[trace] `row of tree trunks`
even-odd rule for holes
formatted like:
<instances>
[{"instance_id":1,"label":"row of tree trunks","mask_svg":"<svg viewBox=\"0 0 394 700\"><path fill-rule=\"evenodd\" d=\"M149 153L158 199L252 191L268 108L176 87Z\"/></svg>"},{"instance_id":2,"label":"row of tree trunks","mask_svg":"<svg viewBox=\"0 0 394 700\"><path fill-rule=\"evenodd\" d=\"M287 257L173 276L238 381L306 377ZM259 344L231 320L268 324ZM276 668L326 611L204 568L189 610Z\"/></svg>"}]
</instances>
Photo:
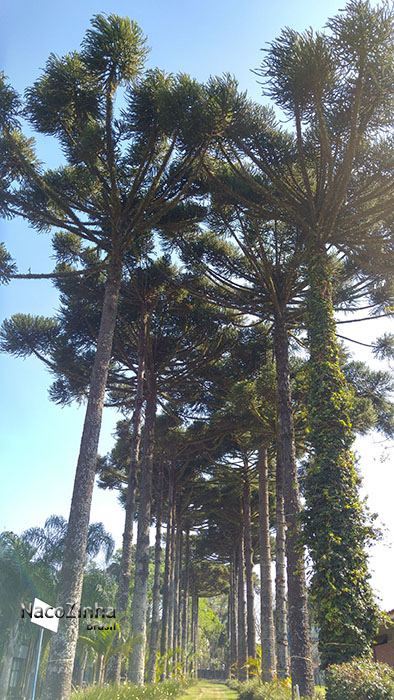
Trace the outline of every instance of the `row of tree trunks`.
<instances>
[{"instance_id":1,"label":"row of tree trunks","mask_svg":"<svg viewBox=\"0 0 394 700\"><path fill-rule=\"evenodd\" d=\"M174 466L169 466L167 534L162 609L160 651L162 659L166 659L169 649L173 653L171 664L180 664L185 669L189 630L188 618L190 541L187 533L184 547L180 503L175 500ZM247 678L247 657L256 658L256 638L254 604L252 535L251 530L251 502L248 464L245 456L242 502L243 525L238 544L230 562L229 625L231 665L237 664L239 679ZM149 536L156 399L153 374L147 371L143 464L140 489L141 499L136 559L136 577L133 610L132 633L138 638L130 658L129 679L140 685L145 681L144 653L146 644L147 590L149 559ZM282 430L277 460L276 486L277 528L276 551L277 563L276 586L276 631L277 673L282 678L288 675L285 557L286 526L291 522L298 526L294 504L294 495L299 506L296 478L289 486L289 477L284 481L282 465L288 444L283 426L289 425L282 399L279 403L279 424ZM276 669L275 636L271 582L271 555L270 546L267 447L262 445L258 452L259 496L259 519L261 594L262 676L264 680L273 679ZM129 477L124 540L129 566L123 565L118 595L118 610L126 610L130 575L132 534L131 505L134 513L135 485L141 428L145 366L147 319L144 315L141 328L138 352L137 394L132 424L131 467ZM163 473L160 468L155 553L155 567L149 657L146 673L149 681L154 681L159 633L161 536ZM190 627L192 649L197 650L198 591L194 591ZM293 676L298 663L306 660L293 652L300 648L299 639L295 638L292 649L292 662ZM120 661L116 660L116 669L110 668L107 678L118 680L120 673ZM287 509L290 503L290 518L284 516L284 482L287 487ZM294 552L290 552L294 562L290 563L288 547L287 576L295 566ZM162 678L172 672L164 666ZM278 375L284 367L278 362ZM293 429L290 421L290 437Z\"/></svg>"},{"instance_id":2,"label":"row of tree trunks","mask_svg":"<svg viewBox=\"0 0 394 700\"><path fill-rule=\"evenodd\" d=\"M165 568L162 623L161 654L162 658L166 658L170 650L172 654L171 659L166 662L163 677L171 673L171 666L186 670L186 659L189 636L189 604L190 568L190 541L188 532L184 542L183 527L179 500L175 502L173 495L173 469L171 483L171 490L168 513L169 517L167 531L166 556L166 564Z\"/></svg>"},{"instance_id":3,"label":"row of tree trunks","mask_svg":"<svg viewBox=\"0 0 394 700\"><path fill-rule=\"evenodd\" d=\"M159 468L159 485L155 553L155 566L151 628L149 650L149 660L146 671L148 681L154 681L159 632L161 626L160 654L164 661L171 649L172 655L168 668L164 666L162 679L172 674L172 665L187 671L186 658L190 627L190 639L195 656L197 647L198 591L194 591L190 626L188 611L190 587L190 539L188 531L183 541L183 525L180 514L180 505L175 498L175 478L173 464L168 470L168 489L167 530L161 625L159 619L160 597L161 523L163 489L163 470ZM276 550L277 562L276 585L276 626L277 660L275 652L275 632L272 597L268 475L268 458L267 447L263 445L258 450L259 497L259 522L261 589L262 676L264 680L273 679L276 669L281 678L288 677L288 655L287 634L285 557L286 523L284 516L281 461L278 454L276 474L277 500L277 531ZM248 470L246 464L242 502L244 515L243 526L239 534L237 547L230 557L229 575L230 581L228 623L230 642L230 664L237 667L239 679L247 679L247 657L256 658L255 637L255 618L250 616L250 609L254 607L250 488ZM149 431L146 424L145 438Z\"/></svg>"},{"instance_id":4,"label":"row of tree trunks","mask_svg":"<svg viewBox=\"0 0 394 700\"><path fill-rule=\"evenodd\" d=\"M261 445L258 451L259 501L260 594L261 598L261 635L262 657L262 678L267 681L272 680L278 671L283 679L289 676L287 633L287 599L285 566L286 560L285 551L286 531L283 512L283 492L281 484L281 473L278 466L277 475L277 484L278 496L276 517L279 523L277 535L277 570L276 575L277 591L276 630L274 622L272 587L269 494L268 452L266 445ZM247 673L245 666L248 656L256 659L256 652L252 645L255 639L255 621L248 617L248 604L251 605L254 595L249 594L253 586L253 554L251 546L250 510L250 489L247 466L245 463L243 497L244 526L237 535L237 542L229 557L228 633L229 637L229 658L231 673L235 670L240 680L245 680ZM276 652L275 643L277 639L278 659Z\"/></svg>"}]
</instances>

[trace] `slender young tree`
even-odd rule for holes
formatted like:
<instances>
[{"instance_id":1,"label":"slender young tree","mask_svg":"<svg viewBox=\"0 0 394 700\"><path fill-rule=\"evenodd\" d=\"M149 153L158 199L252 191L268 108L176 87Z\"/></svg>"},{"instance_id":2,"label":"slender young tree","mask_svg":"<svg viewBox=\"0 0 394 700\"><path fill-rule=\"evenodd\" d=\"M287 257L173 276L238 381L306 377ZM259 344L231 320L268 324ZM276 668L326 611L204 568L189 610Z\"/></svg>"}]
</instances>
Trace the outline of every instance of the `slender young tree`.
<instances>
[{"instance_id":1,"label":"slender young tree","mask_svg":"<svg viewBox=\"0 0 394 700\"><path fill-rule=\"evenodd\" d=\"M261 619L261 625L262 681L272 681L275 675L276 665L274 623L272 593L271 562L270 528L269 507L268 468L268 457L266 445L260 445L258 452L259 494L259 519L260 555Z\"/></svg>"},{"instance_id":2,"label":"slender young tree","mask_svg":"<svg viewBox=\"0 0 394 700\"><path fill-rule=\"evenodd\" d=\"M248 679L247 658L247 636L246 613L245 588L245 572L244 549L244 534L242 528L238 545L237 556L238 595L238 678L242 681Z\"/></svg>"},{"instance_id":3,"label":"slender young tree","mask_svg":"<svg viewBox=\"0 0 394 700\"><path fill-rule=\"evenodd\" d=\"M153 600L152 605L151 626L149 642L149 656L147 666L147 682L152 684L155 680L155 675L160 626L160 610L161 598L160 591L162 551L161 546L163 493L164 489L163 465L160 461L158 478L156 486L156 511L155 515L156 525L155 552L154 580L152 594Z\"/></svg>"},{"instance_id":4,"label":"slender young tree","mask_svg":"<svg viewBox=\"0 0 394 700\"><path fill-rule=\"evenodd\" d=\"M288 632L288 612L286 582L286 528L284 504L283 483L283 473L280 458L279 448L276 452L276 519L275 566L276 570L275 583L275 620L277 673L279 678L287 678L289 673Z\"/></svg>"}]
</instances>

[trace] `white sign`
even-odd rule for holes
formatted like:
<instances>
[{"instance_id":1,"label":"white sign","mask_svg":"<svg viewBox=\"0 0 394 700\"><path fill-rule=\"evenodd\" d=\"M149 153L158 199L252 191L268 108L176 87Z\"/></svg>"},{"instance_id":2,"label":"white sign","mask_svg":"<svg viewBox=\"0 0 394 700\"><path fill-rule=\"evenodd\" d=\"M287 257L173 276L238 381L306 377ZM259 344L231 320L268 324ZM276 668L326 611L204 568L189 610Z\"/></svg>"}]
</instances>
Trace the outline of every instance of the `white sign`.
<instances>
[{"instance_id":1,"label":"white sign","mask_svg":"<svg viewBox=\"0 0 394 700\"><path fill-rule=\"evenodd\" d=\"M35 598L33 603L31 619L31 622L40 626L53 632L57 632L59 623L59 616L55 613L59 610L37 598Z\"/></svg>"}]
</instances>

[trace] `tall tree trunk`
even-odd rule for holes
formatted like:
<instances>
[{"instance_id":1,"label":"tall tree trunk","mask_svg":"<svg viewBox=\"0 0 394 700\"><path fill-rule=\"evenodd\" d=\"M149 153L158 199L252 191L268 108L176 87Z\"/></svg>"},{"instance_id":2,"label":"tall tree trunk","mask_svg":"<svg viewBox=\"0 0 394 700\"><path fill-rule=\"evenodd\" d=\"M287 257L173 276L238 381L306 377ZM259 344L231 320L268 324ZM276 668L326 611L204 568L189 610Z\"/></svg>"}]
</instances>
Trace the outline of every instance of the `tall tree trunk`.
<instances>
[{"instance_id":1,"label":"tall tree trunk","mask_svg":"<svg viewBox=\"0 0 394 700\"><path fill-rule=\"evenodd\" d=\"M181 574L182 550L183 539L182 526L179 514L178 517L179 521L177 526L176 541L175 573L174 580L174 614L173 637L174 663L177 664L180 659L178 650L180 645L180 596Z\"/></svg>"},{"instance_id":2,"label":"tall tree trunk","mask_svg":"<svg viewBox=\"0 0 394 700\"><path fill-rule=\"evenodd\" d=\"M86 645L85 646L82 651L81 658L81 660L76 681L77 686L82 686L83 681L88 658L88 649Z\"/></svg>"},{"instance_id":3,"label":"tall tree trunk","mask_svg":"<svg viewBox=\"0 0 394 700\"><path fill-rule=\"evenodd\" d=\"M90 512L96 470L97 454L105 392L112 349L122 272L122 264L113 261L109 268L106 284L95 358L91 375L90 388L76 472L63 561L57 597L57 605L66 609L72 603L77 608L80 604ZM51 637L50 648L46 677L43 687L43 699L48 700L69 700L71 690L72 674L78 634L78 619L76 615L76 619L63 617L60 621L58 632Z\"/></svg>"},{"instance_id":4,"label":"tall tree trunk","mask_svg":"<svg viewBox=\"0 0 394 700\"><path fill-rule=\"evenodd\" d=\"M140 446L142 419L142 410L144 399L144 384L147 343L147 329L148 321L146 309L141 316L141 324L138 343L138 365L136 387L136 395L132 420L131 452L127 486L127 494L125 508L125 520L120 567L119 583L116 600L116 607L119 625L125 619L128 603L131 574L133 533L136 485ZM108 671L108 680L115 683L120 684L121 663L122 657L121 653L117 653L110 659Z\"/></svg>"},{"instance_id":5,"label":"tall tree trunk","mask_svg":"<svg viewBox=\"0 0 394 700\"><path fill-rule=\"evenodd\" d=\"M174 490L174 468L171 463L169 470L168 483L168 503L167 522L164 577L162 609L161 634L161 639L160 650L161 658L165 660L168 650L168 630L169 608L170 580L171 554L171 544L172 522L173 512ZM166 664L164 660L164 667L161 680L165 680L167 671Z\"/></svg>"},{"instance_id":6,"label":"tall tree trunk","mask_svg":"<svg viewBox=\"0 0 394 700\"><path fill-rule=\"evenodd\" d=\"M155 433L156 405L157 404L155 378L152 370L147 370L145 422L144 429L144 447L141 474L139 511L135 571L135 583L133 603L132 634L136 639L131 655L129 673L131 682L137 685L144 685L144 674L146 634L147 601L149 566L149 532L151 519L152 481Z\"/></svg>"},{"instance_id":7,"label":"tall tree trunk","mask_svg":"<svg viewBox=\"0 0 394 700\"><path fill-rule=\"evenodd\" d=\"M289 366L288 337L283 314L277 313L275 320L275 351L278 397L278 412L280 443L280 456L283 467L285 518L287 525L286 550L287 556L287 570L291 664L291 675L293 684L299 686L300 694L306 697L312 697L314 690L314 682L312 661L305 575L304 551L301 542L300 504L297 473Z\"/></svg>"},{"instance_id":8,"label":"tall tree trunk","mask_svg":"<svg viewBox=\"0 0 394 700\"><path fill-rule=\"evenodd\" d=\"M102 659L102 655L98 654L97 654L95 663L93 684L96 685L100 685L101 671Z\"/></svg>"},{"instance_id":9,"label":"tall tree trunk","mask_svg":"<svg viewBox=\"0 0 394 700\"><path fill-rule=\"evenodd\" d=\"M189 639L189 598L190 576L190 536L189 529L186 530L185 545L185 553L183 575L183 594L182 617L182 627L181 642L183 665L183 671L186 676L187 670L186 665L187 651Z\"/></svg>"},{"instance_id":10,"label":"tall tree trunk","mask_svg":"<svg viewBox=\"0 0 394 700\"><path fill-rule=\"evenodd\" d=\"M238 581L237 550L234 549L231 556L230 565L230 646L230 665L233 666L237 664L238 658Z\"/></svg>"},{"instance_id":11,"label":"tall tree trunk","mask_svg":"<svg viewBox=\"0 0 394 700\"><path fill-rule=\"evenodd\" d=\"M150 639L149 650L149 658L147 668L147 683L155 682L155 674L160 622L160 587L161 551L161 526L162 512L163 490L163 465L160 463L157 493L156 530L155 551L155 562L154 579L152 595L153 599L152 608L152 615Z\"/></svg>"},{"instance_id":12,"label":"tall tree trunk","mask_svg":"<svg viewBox=\"0 0 394 700\"><path fill-rule=\"evenodd\" d=\"M173 651L174 614L174 595L175 573L176 549L176 504L174 500L173 504L172 523L172 527L170 535L171 537L170 556L169 569L169 593L168 616L168 648Z\"/></svg>"},{"instance_id":13,"label":"tall tree trunk","mask_svg":"<svg viewBox=\"0 0 394 700\"><path fill-rule=\"evenodd\" d=\"M198 675L198 633L199 611L199 600L198 591L195 589L193 589L192 594L192 607L191 626L192 648L193 655L192 668L192 676L197 679Z\"/></svg>"},{"instance_id":14,"label":"tall tree trunk","mask_svg":"<svg viewBox=\"0 0 394 700\"><path fill-rule=\"evenodd\" d=\"M254 601L253 574L253 555L251 525L251 505L250 488L247 459L245 456L244 462L243 508L244 512L244 548L245 556L247 615L247 643L248 657L256 658L256 625Z\"/></svg>"},{"instance_id":15,"label":"tall tree trunk","mask_svg":"<svg viewBox=\"0 0 394 700\"><path fill-rule=\"evenodd\" d=\"M259 532L260 554L260 585L261 619L262 677L262 681L272 681L275 675L276 666L275 649L275 638L272 591L270 530L269 515L269 493L268 460L266 445L261 445L258 451L259 493Z\"/></svg>"},{"instance_id":16,"label":"tall tree trunk","mask_svg":"<svg viewBox=\"0 0 394 700\"><path fill-rule=\"evenodd\" d=\"M244 553L244 534L242 530L240 535L238 565L238 655L238 678L242 681L247 679L248 673L246 666L247 658L247 635L246 622L245 599L245 576Z\"/></svg>"},{"instance_id":17,"label":"tall tree trunk","mask_svg":"<svg viewBox=\"0 0 394 700\"><path fill-rule=\"evenodd\" d=\"M286 577L286 528L284 507L283 484L283 471L280 456L279 448L277 448L276 459L276 544L275 548L276 564L275 593L275 600L276 602L275 609L276 649L277 657L277 674L279 679L286 679L289 675L288 631L287 616L287 600Z\"/></svg>"},{"instance_id":18,"label":"tall tree trunk","mask_svg":"<svg viewBox=\"0 0 394 700\"><path fill-rule=\"evenodd\" d=\"M308 468L305 484L307 541L314 567L312 593L316 602L319 631L319 645L323 667L333 663L339 663L367 653L376 630L378 612L369 583L365 546L368 535L365 513L358 495L359 479L354 466L354 456L351 449L353 438L349 416L352 399L339 364L336 338L329 264L324 246L311 252L309 262L308 332L310 349L309 378L310 395L309 408L310 442L314 451Z\"/></svg>"}]
</instances>

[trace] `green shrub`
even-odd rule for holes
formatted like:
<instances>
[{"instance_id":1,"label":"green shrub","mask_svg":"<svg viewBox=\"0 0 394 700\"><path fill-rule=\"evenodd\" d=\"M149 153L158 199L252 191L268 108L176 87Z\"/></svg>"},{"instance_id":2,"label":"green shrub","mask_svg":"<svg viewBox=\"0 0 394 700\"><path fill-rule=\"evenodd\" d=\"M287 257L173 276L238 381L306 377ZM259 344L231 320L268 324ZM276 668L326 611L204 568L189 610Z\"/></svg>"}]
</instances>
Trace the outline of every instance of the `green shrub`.
<instances>
[{"instance_id":1,"label":"green shrub","mask_svg":"<svg viewBox=\"0 0 394 700\"><path fill-rule=\"evenodd\" d=\"M229 688L238 692L240 688L241 684L239 680L233 678L226 681L226 684Z\"/></svg>"},{"instance_id":2,"label":"green shrub","mask_svg":"<svg viewBox=\"0 0 394 700\"><path fill-rule=\"evenodd\" d=\"M240 684L238 691L240 700L291 700L292 697L290 683L287 681L279 681L279 680L268 683L262 683L257 680L253 680Z\"/></svg>"},{"instance_id":3,"label":"green shrub","mask_svg":"<svg viewBox=\"0 0 394 700\"><path fill-rule=\"evenodd\" d=\"M326 700L393 700L394 696L394 669L385 664L377 663L370 660L354 659L352 661L338 665L331 665L325 673L325 680L327 688L326 695Z\"/></svg>"},{"instance_id":4,"label":"green shrub","mask_svg":"<svg viewBox=\"0 0 394 700\"><path fill-rule=\"evenodd\" d=\"M323 686L315 686L315 691L314 700L325 700L326 698L326 694L325 687Z\"/></svg>"},{"instance_id":5,"label":"green shrub","mask_svg":"<svg viewBox=\"0 0 394 700\"><path fill-rule=\"evenodd\" d=\"M83 689L74 691L71 695L71 700L171 700L180 694L184 690L185 685L178 681L169 680L162 683L154 684L149 684L141 687L129 684L123 685L110 685L101 687L93 686Z\"/></svg>"},{"instance_id":6,"label":"green shrub","mask_svg":"<svg viewBox=\"0 0 394 700\"><path fill-rule=\"evenodd\" d=\"M268 683L262 683L261 681L255 680L242 683L236 682L237 686L231 685L232 688L238 692L239 700L292 700L291 684L289 679L285 680L278 680ZM325 692L323 687L318 686L315 690L314 700L324 700L325 696Z\"/></svg>"}]
</instances>

